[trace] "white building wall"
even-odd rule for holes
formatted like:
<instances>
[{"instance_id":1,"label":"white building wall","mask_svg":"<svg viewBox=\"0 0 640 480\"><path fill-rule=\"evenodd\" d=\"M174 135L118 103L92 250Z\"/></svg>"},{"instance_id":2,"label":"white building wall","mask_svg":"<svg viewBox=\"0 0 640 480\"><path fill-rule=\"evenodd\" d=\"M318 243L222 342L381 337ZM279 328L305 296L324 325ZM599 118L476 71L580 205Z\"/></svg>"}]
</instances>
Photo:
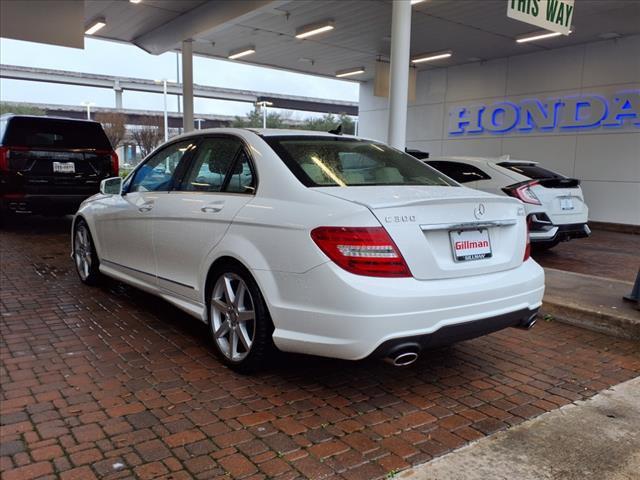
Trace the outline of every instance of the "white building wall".
<instances>
[{"instance_id":1,"label":"white building wall","mask_svg":"<svg viewBox=\"0 0 640 480\"><path fill-rule=\"evenodd\" d=\"M458 136L448 134L449 111L456 106L486 105L505 100L516 102L529 98L545 99L560 96L580 94L607 95L626 90L640 90L640 35L611 41L606 41L489 61L418 72L416 99L408 108L407 147L428 151L432 156L449 155L497 156L508 154L513 158L535 160L568 176L581 179L586 201L590 207L590 220L640 225L640 128L629 123L621 128L599 128L565 131L514 131L499 135L490 133ZM386 142L387 128L387 98L373 97L373 81L361 85L360 94L359 132L361 136Z\"/></svg>"}]
</instances>

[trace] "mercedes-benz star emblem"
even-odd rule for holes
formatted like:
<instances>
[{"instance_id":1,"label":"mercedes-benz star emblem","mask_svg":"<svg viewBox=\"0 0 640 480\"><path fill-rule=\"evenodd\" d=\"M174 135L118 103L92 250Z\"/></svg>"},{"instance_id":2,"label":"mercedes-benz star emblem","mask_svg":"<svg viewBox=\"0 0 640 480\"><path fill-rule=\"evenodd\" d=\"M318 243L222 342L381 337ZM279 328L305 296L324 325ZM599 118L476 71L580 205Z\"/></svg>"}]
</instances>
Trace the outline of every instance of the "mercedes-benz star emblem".
<instances>
[{"instance_id":1,"label":"mercedes-benz star emblem","mask_svg":"<svg viewBox=\"0 0 640 480\"><path fill-rule=\"evenodd\" d=\"M479 219L484 216L486 209L484 205L485 204L480 203L474 210L474 216L478 219Z\"/></svg>"}]
</instances>

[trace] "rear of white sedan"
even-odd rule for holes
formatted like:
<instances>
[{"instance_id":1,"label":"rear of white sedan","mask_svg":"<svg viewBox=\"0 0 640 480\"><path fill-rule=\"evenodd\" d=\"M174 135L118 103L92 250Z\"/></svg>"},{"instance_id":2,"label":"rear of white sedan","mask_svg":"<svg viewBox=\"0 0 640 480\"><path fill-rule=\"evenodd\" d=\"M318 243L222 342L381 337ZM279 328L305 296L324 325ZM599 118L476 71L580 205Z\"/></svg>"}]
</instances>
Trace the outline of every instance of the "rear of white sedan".
<instances>
[{"instance_id":1,"label":"rear of white sedan","mask_svg":"<svg viewBox=\"0 0 640 480\"><path fill-rule=\"evenodd\" d=\"M507 327L531 328L544 292L544 272L530 257L525 211L520 201L465 188L416 159L380 143L346 136L299 131L218 129L179 136L150 155L123 183L118 178L106 181L102 193L83 203L74 222L74 255L82 281L93 284L102 273L154 293L209 324L217 353L228 366L246 371L262 367L271 349L353 360L374 356L388 358L395 366L413 363L422 350L486 334Z\"/></svg>"},{"instance_id":2,"label":"rear of white sedan","mask_svg":"<svg viewBox=\"0 0 640 480\"><path fill-rule=\"evenodd\" d=\"M434 170L406 155L381 144L352 138L270 133L264 130L263 137L309 190L345 202L345 206L362 208L351 221L344 217L309 228L309 237L327 258L322 264L299 274L269 271L256 272L275 324L274 340L279 349L354 360L373 355L389 358L392 363L400 365L412 363L423 349L472 338L510 326L531 328L544 292L544 271L530 258L525 211L518 200L488 194L457 186Z\"/></svg>"}]
</instances>

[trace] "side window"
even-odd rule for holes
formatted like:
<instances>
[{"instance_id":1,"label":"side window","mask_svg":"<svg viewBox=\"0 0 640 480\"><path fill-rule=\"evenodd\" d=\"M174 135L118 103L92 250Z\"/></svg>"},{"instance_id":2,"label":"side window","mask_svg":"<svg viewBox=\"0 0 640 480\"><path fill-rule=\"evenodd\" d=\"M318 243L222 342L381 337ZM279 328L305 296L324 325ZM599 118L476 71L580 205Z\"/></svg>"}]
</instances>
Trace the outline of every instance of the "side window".
<instances>
[{"instance_id":1,"label":"side window","mask_svg":"<svg viewBox=\"0 0 640 480\"><path fill-rule=\"evenodd\" d=\"M175 175L176 171L183 160L186 154L195 148L195 144L190 141L183 141L171 145L165 148L146 161L136 172L134 177L128 190L129 192L144 191L168 191L173 188L176 180Z\"/></svg>"},{"instance_id":2,"label":"side window","mask_svg":"<svg viewBox=\"0 0 640 480\"><path fill-rule=\"evenodd\" d=\"M6 127L8 120L4 119L2 120L0 120L0 143L3 143L4 134L6 130Z\"/></svg>"},{"instance_id":3,"label":"side window","mask_svg":"<svg viewBox=\"0 0 640 480\"><path fill-rule=\"evenodd\" d=\"M180 187L180 190L185 191L217 192L221 191L223 185L226 177L238 153L242 148L242 144L239 139L229 138L207 138L200 144L196 157L191 166Z\"/></svg>"},{"instance_id":4,"label":"side window","mask_svg":"<svg viewBox=\"0 0 640 480\"><path fill-rule=\"evenodd\" d=\"M466 183L474 181L485 180L491 179L490 176L478 168L474 166L459 162L433 160L426 163L434 168L460 183Z\"/></svg>"},{"instance_id":5,"label":"side window","mask_svg":"<svg viewBox=\"0 0 640 480\"><path fill-rule=\"evenodd\" d=\"M238 157L236 164L235 162L234 170L225 189L226 192L243 193L254 193L255 191L254 177L249 159L245 151L243 150Z\"/></svg>"}]
</instances>

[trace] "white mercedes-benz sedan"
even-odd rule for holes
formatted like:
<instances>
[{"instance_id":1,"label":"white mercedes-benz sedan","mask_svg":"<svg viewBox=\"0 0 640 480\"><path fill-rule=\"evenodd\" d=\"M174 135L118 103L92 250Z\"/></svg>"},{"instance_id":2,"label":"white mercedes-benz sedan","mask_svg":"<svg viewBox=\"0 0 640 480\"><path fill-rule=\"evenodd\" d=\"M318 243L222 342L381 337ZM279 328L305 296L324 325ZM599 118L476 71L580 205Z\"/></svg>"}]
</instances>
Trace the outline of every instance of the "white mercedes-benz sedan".
<instances>
[{"instance_id":1,"label":"white mercedes-benz sedan","mask_svg":"<svg viewBox=\"0 0 640 480\"><path fill-rule=\"evenodd\" d=\"M407 154L374 141L326 133L278 130L213 129L177 136L151 153L125 180L115 178L103 180L100 193L86 200L79 209L72 225L72 255L82 282L95 285L103 274L160 296L209 325L215 349L225 364L246 372L260 367L273 349L355 360L373 355L386 358L395 365L407 365L416 360L421 350L474 337L512 326L531 328L544 292L544 270L530 258L525 209L519 200L468 189Z\"/></svg>"}]
</instances>

